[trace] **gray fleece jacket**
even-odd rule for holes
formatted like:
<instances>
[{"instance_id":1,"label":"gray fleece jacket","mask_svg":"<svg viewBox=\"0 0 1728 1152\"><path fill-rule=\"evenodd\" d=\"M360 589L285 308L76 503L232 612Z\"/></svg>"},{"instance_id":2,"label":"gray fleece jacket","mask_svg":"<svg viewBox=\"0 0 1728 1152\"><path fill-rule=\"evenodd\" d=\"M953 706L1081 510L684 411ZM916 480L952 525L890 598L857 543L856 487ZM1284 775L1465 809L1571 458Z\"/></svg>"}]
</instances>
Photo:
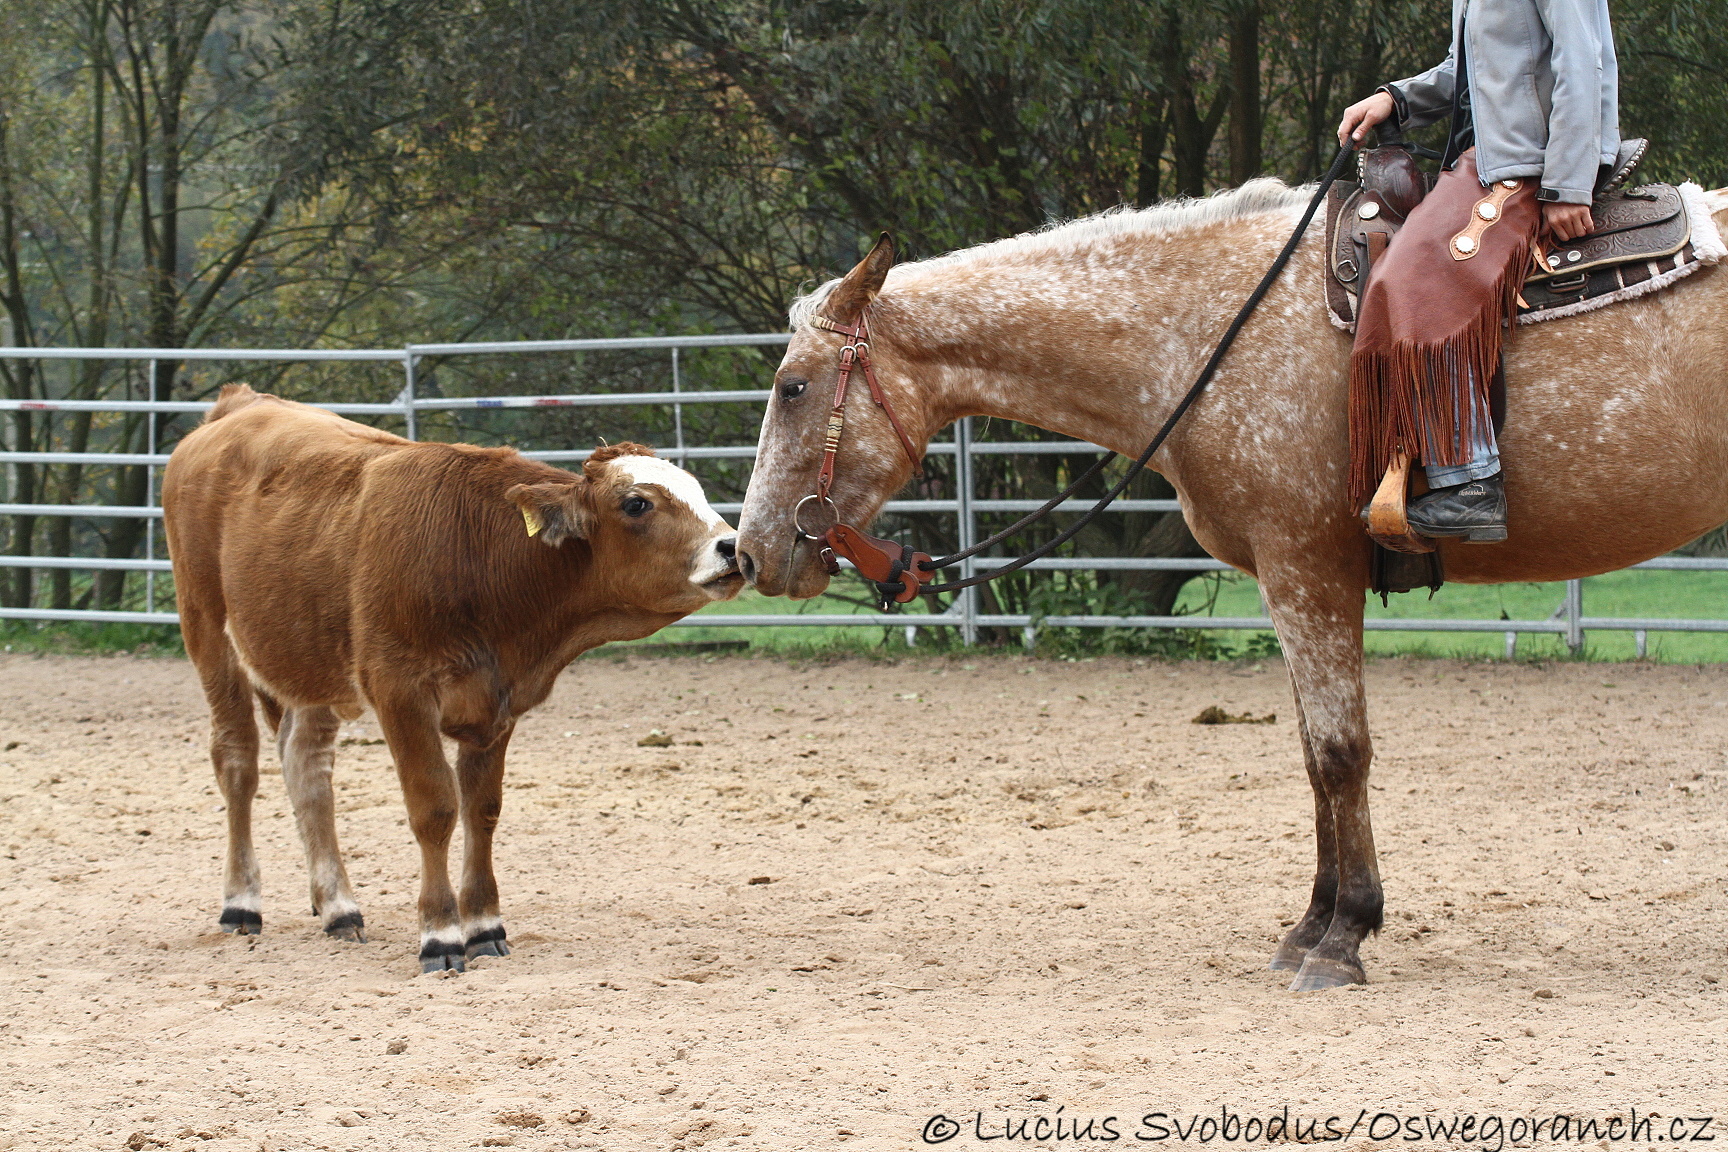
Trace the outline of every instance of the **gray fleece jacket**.
<instances>
[{"instance_id":1,"label":"gray fleece jacket","mask_svg":"<svg viewBox=\"0 0 1728 1152\"><path fill-rule=\"evenodd\" d=\"M1420 128L1449 115L1455 88L1461 26L1468 41L1463 46L1477 151L1477 167L1484 185L1500 179L1541 176L1543 200L1583 204L1591 201L1600 165L1613 163L1619 146L1617 65L1607 0L1453 0L1453 48L1445 61L1426 72L1391 85L1402 127Z\"/></svg>"}]
</instances>

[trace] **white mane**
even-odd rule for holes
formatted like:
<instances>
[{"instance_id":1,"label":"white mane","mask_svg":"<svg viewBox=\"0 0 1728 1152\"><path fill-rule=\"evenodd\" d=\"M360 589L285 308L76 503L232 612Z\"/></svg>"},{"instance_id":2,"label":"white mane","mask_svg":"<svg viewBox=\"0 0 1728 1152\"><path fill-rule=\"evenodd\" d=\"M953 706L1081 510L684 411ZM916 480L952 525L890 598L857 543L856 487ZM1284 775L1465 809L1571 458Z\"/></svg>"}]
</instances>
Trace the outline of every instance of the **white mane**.
<instances>
[{"instance_id":1,"label":"white mane","mask_svg":"<svg viewBox=\"0 0 1728 1152\"><path fill-rule=\"evenodd\" d=\"M1272 212L1290 212L1305 206L1313 191L1312 186L1292 188L1274 177L1255 179L1204 198L1178 198L1143 209L1119 207L1067 222L1054 222L1040 229L896 267L889 273L889 284L906 272L1034 253L1060 253L1082 249L1104 238L1131 234L1171 233ZM789 327L794 330L806 323L837 283L837 278L794 300L789 310Z\"/></svg>"}]
</instances>

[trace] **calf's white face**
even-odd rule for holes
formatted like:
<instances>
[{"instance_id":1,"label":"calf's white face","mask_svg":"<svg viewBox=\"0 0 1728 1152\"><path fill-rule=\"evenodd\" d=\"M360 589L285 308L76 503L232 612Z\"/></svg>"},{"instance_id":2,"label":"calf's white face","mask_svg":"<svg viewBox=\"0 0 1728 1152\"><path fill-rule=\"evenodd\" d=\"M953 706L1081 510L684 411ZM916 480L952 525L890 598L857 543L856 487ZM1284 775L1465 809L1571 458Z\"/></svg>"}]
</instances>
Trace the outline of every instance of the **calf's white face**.
<instances>
[{"instance_id":1,"label":"calf's white face","mask_svg":"<svg viewBox=\"0 0 1728 1152\"><path fill-rule=\"evenodd\" d=\"M580 476L511 488L504 495L520 509L530 534L555 549L572 540L585 540L596 562L590 574L596 596L605 603L679 616L692 612L711 601L735 598L745 583L736 566L736 532L711 508L696 478L634 443L601 447L584 465Z\"/></svg>"},{"instance_id":2,"label":"calf's white face","mask_svg":"<svg viewBox=\"0 0 1728 1152\"><path fill-rule=\"evenodd\" d=\"M691 474L665 460L653 456L631 455L616 457L610 464L626 476L632 489L659 489L679 507L675 510L690 514L707 533L700 540L690 561L689 582L702 590L711 599L732 599L744 585L735 562L735 532L710 506L699 481Z\"/></svg>"}]
</instances>

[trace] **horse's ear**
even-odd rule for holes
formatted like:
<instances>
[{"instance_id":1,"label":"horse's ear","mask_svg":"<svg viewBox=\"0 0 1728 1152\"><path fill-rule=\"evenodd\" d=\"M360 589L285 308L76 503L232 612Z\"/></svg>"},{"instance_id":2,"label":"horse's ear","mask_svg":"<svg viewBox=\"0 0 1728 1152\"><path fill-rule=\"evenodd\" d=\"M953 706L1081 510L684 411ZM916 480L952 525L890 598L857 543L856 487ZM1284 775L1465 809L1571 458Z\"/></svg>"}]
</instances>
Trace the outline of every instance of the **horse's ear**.
<instances>
[{"instance_id":1,"label":"horse's ear","mask_svg":"<svg viewBox=\"0 0 1728 1152\"><path fill-rule=\"evenodd\" d=\"M829 320L846 325L855 323L860 313L876 298L894 261L894 248L890 234L885 230L865 256L835 287L823 303L820 312Z\"/></svg>"}]
</instances>

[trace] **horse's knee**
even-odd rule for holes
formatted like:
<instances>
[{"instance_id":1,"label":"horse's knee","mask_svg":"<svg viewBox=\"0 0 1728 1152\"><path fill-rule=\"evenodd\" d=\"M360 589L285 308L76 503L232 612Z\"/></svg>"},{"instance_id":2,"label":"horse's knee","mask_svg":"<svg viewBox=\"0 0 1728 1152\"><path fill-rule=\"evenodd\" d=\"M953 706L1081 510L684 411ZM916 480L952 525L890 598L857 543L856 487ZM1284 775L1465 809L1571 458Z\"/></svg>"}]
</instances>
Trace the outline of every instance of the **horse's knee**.
<instances>
[{"instance_id":1,"label":"horse's knee","mask_svg":"<svg viewBox=\"0 0 1728 1152\"><path fill-rule=\"evenodd\" d=\"M1340 789L1360 788L1365 781L1372 758L1372 745L1366 733L1359 735L1323 737L1312 740L1311 745L1316 775L1329 794L1337 795Z\"/></svg>"},{"instance_id":2,"label":"horse's knee","mask_svg":"<svg viewBox=\"0 0 1728 1152\"><path fill-rule=\"evenodd\" d=\"M259 787L259 774L255 764L233 764L217 760L216 771L218 787L229 804L248 802L255 798Z\"/></svg>"}]
</instances>

